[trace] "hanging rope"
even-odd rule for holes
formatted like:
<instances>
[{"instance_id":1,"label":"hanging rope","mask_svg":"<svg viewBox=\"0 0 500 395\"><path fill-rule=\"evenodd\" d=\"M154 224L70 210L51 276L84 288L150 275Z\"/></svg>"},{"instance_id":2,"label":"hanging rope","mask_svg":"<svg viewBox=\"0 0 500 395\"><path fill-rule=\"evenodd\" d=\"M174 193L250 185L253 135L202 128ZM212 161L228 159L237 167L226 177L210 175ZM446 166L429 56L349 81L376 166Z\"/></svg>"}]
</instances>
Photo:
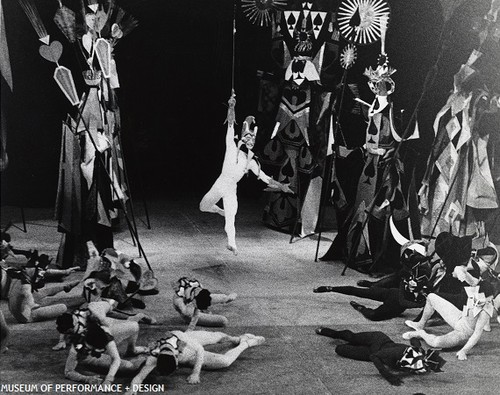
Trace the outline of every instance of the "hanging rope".
<instances>
[{"instance_id":1,"label":"hanging rope","mask_svg":"<svg viewBox=\"0 0 500 395\"><path fill-rule=\"evenodd\" d=\"M233 17L232 39L232 56L231 77L231 91L233 95L235 91L235 60L236 28L236 19L237 5L236 0L235 0L234 4Z\"/></svg>"}]
</instances>

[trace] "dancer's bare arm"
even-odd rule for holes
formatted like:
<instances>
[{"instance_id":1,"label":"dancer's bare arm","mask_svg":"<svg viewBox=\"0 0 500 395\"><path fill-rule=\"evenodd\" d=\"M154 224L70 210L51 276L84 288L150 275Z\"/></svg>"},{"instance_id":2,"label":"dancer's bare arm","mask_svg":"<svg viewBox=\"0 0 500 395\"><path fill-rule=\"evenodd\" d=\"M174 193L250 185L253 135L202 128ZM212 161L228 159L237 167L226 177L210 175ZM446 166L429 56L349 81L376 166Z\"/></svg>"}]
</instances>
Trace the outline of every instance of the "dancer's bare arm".
<instances>
[{"instance_id":1,"label":"dancer's bare arm","mask_svg":"<svg viewBox=\"0 0 500 395\"><path fill-rule=\"evenodd\" d=\"M204 350L203 346L199 343L195 341L191 340L188 333L177 331L172 332L181 340L179 348L180 348L179 361L180 364L185 363L193 366L192 372L187 379L188 383L192 384L196 384L200 382L200 374L204 361ZM182 351L186 349L191 349L184 352ZM193 357L191 351L195 352Z\"/></svg>"},{"instance_id":2,"label":"dancer's bare arm","mask_svg":"<svg viewBox=\"0 0 500 395\"><path fill-rule=\"evenodd\" d=\"M78 355L73 345L70 350L66 361L64 373L66 378L74 381L86 383L91 384L99 384L103 381L98 375L88 376L81 374L76 371L78 364Z\"/></svg>"},{"instance_id":3,"label":"dancer's bare arm","mask_svg":"<svg viewBox=\"0 0 500 395\"><path fill-rule=\"evenodd\" d=\"M115 376L120 366L121 360L117 346L115 342L111 340L106 347L106 351L111 358L111 364L107 374L104 380L103 384L111 384L114 382Z\"/></svg>"},{"instance_id":4,"label":"dancer's bare arm","mask_svg":"<svg viewBox=\"0 0 500 395\"><path fill-rule=\"evenodd\" d=\"M134 388L138 388L148 376L157 365L157 357L152 356L148 356L144 365L137 375L132 379L130 386L130 390L126 392L126 395L136 395L138 391L134 391Z\"/></svg>"},{"instance_id":5,"label":"dancer's bare arm","mask_svg":"<svg viewBox=\"0 0 500 395\"><path fill-rule=\"evenodd\" d=\"M485 311L481 311L475 326L473 333L461 350L458 351L456 355L459 360L467 360L467 353L476 345L480 338L483 332L484 327L489 321L490 317Z\"/></svg>"},{"instance_id":6,"label":"dancer's bare arm","mask_svg":"<svg viewBox=\"0 0 500 395\"><path fill-rule=\"evenodd\" d=\"M200 310L197 308L195 308L194 313L189 324L187 329L186 332L191 331L193 331L196 327L197 323L199 319Z\"/></svg>"}]
</instances>

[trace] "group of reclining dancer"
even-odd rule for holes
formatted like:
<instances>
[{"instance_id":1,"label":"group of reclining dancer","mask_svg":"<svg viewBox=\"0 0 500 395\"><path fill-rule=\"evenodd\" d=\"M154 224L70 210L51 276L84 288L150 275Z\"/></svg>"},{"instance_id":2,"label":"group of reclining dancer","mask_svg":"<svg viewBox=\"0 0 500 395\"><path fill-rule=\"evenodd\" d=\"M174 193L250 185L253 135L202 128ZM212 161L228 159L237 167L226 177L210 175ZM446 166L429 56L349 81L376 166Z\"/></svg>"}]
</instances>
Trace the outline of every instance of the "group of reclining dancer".
<instances>
[{"instance_id":1,"label":"group of reclining dancer","mask_svg":"<svg viewBox=\"0 0 500 395\"><path fill-rule=\"evenodd\" d=\"M402 380L388 370L386 366L408 372L421 373L425 371L439 371L445 362L436 349L448 349L461 346L456 355L459 360L467 360L467 355L479 340L483 332L490 330L490 320L500 308L500 275L494 271L498 261L498 251L492 243L483 248L472 249L472 236L458 237L444 231L435 240L434 253L428 254L426 241L412 241L404 240L390 220L394 238L401 243L401 270L374 282L364 280L358 281L358 287L346 286L320 286L313 289L314 293L333 292L384 302L378 308L372 309L354 301L350 302L351 306L371 321L380 321L398 317L408 308L424 308L414 320L406 320L405 324L414 330L402 334L403 339L410 340L411 346L394 342L382 332L370 332L354 333L348 330L337 331L322 327L315 330L318 334L349 342L336 347L337 354L348 358L373 362L383 377L393 385L400 385ZM438 314L453 330L444 335L434 335L424 330L426 323ZM433 349L425 350L421 347L420 338Z\"/></svg>"},{"instance_id":2,"label":"group of reclining dancer","mask_svg":"<svg viewBox=\"0 0 500 395\"><path fill-rule=\"evenodd\" d=\"M197 325L220 327L227 325L227 319L221 315L210 314L207 310L212 302L226 303L235 299L236 295L213 294L202 286L198 280L182 277L175 283L173 303L175 308L189 325L186 331L166 331L162 337L146 346L137 346L139 331L138 318L130 317L126 321L110 318L118 302L103 297L103 288L97 285L87 306L76 310L71 313L65 313L57 318L57 329L71 345L65 368L65 377L75 381L97 384L109 384L113 382L117 373L134 376L129 394L135 393L134 389L146 379L155 368L158 375L168 375L175 371L178 366L187 366L193 369L187 380L191 384L200 383L200 369L212 370L225 368L231 365L245 349L264 343L265 338L251 334L233 336L220 332L212 332L201 330L194 330ZM204 350L204 346L227 342L234 346L224 354L213 353ZM87 376L77 372L78 366L99 370L108 369L104 379L97 375ZM120 356L117 346L121 343L127 344L124 356L132 359L125 359ZM90 277L95 279L98 275L93 272Z\"/></svg>"}]
</instances>

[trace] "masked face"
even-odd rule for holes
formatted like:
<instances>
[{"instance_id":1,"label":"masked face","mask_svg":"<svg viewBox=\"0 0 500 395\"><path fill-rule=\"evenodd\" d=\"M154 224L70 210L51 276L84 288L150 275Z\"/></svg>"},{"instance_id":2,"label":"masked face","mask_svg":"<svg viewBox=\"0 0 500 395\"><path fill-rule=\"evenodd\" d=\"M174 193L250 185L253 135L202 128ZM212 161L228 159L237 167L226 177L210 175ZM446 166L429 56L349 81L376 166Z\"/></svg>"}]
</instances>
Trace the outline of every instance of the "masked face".
<instances>
[{"instance_id":1,"label":"masked face","mask_svg":"<svg viewBox=\"0 0 500 395\"><path fill-rule=\"evenodd\" d=\"M400 367L418 374L427 372L427 369L424 360L425 355L423 350L415 347L409 346L405 351L402 357L398 362L398 366Z\"/></svg>"},{"instance_id":2,"label":"masked face","mask_svg":"<svg viewBox=\"0 0 500 395\"><path fill-rule=\"evenodd\" d=\"M102 282L96 279L93 278L85 280L83 288L83 297L88 303L100 300L104 286Z\"/></svg>"},{"instance_id":3,"label":"masked face","mask_svg":"<svg viewBox=\"0 0 500 395\"><path fill-rule=\"evenodd\" d=\"M247 133L242 136L241 141L247 148L247 149L251 150L254 148L255 144L256 137L254 133L250 132Z\"/></svg>"}]
</instances>

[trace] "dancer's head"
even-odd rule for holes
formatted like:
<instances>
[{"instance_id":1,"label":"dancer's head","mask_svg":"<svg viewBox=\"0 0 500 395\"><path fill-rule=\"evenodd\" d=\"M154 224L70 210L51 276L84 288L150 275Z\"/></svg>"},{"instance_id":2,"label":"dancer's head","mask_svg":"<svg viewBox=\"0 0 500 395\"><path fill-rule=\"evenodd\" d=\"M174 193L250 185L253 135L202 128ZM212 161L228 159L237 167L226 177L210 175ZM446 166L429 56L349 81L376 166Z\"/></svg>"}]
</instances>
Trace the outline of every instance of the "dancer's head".
<instances>
[{"instance_id":1,"label":"dancer's head","mask_svg":"<svg viewBox=\"0 0 500 395\"><path fill-rule=\"evenodd\" d=\"M178 364L177 359L177 357L172 354L168 353L161 353L157 358L157 370L159 374L165 376L169 375L174 372L177 368Z\"/></svg>"},{"instance_id":2,"label":"dancer's head","mask_svg":"<svg viewBox=\"0 0 500 395\"><path fill-rule=\"evenodd\" d=\"M241 134L240 145L244 144L248 150L252 150L254 147L258 128L255 124L255 118L252 116L248 116L244 121L242 130Z\"/></svg>"},{"instance_id":3,"label":"dancer's head","mask_svg":"<svg viewBox=\"0 0 500 395\"><path fill-rule=\"evenodd\" d=\"M425 373L431 371L440 372L442 366L447 362L440 356L438 351L433 349L425 350L416 344L412 343L412 346L407 347L401 359L397 362L399 367L417 374Z\"/></svg>"},{"instance_id":4,"label":"dancer's head","mask_svg":"<svg viewBox=\"0 0 500 395\"><path fill-rule=\"evenodd\" d=\"M157 358L157 369L159 374L164 375L168 375L175 371L178 365L179 345L179 339L175 335L168 333L166 337L152 343L149 347L150 351L150 355Z\"/></svg>"},{"instance_id":5,"label":"dancer's head","mask_svg":"<svg viewBox=\"0 0 500 395\"><path fill-rule=\"evenodd\" d=\"M109 285L110 281L110 275L109 271L102 270L100 271L95 271L90 273L88 277L84 280L83 291L83 297L88 303L100 300L102 294L104 289Z\"/></svg>"},{"instance_id":6,"label":"dancer's head","mask_svg":"<svg viewBox=\"0 0 500 395\"><path fill-rule=\"evenodd\" d=\"M199 291L195 292L195 296L194 298L197 308L201 310L206 310L211 304L212 299L211 297L211 293L207 289L199 288Z\"/></svg>"}]
</instances>

